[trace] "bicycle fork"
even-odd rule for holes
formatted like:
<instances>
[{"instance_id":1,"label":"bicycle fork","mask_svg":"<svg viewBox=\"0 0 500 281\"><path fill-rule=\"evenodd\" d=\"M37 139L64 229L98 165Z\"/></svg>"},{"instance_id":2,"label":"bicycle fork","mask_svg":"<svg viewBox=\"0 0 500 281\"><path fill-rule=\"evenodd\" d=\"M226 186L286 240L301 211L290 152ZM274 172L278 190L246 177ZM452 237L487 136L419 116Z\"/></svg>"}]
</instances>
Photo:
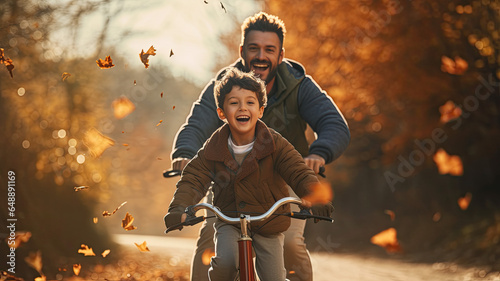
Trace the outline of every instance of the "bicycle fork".
<instances>
[{"instance_id":1,"label":"bicycle fork","mask_svg":"<svg viewBox=\"0 0 500 281\"><path fill-rule=\"evenodd\" d=\"M256 281L253 262L252 249L252 238L248 234L248 225L250 217L242 214L240 217L241 231L241 235L238 241L239 259L240 281Z\"/></svg>"}]
</instances>

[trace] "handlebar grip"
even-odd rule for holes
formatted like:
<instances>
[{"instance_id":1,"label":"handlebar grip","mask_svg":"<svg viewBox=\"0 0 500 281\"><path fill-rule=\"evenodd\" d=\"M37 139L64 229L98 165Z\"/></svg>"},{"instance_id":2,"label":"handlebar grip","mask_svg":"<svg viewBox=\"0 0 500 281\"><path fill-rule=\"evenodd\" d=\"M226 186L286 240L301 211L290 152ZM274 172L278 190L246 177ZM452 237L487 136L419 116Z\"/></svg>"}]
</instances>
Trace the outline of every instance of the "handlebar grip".
<instances>
[{"instance_id":1,"label":"handlebar grip","mask_svg":"<svg viewBox=\"0 0 500 281\"><path fill-rule=\"evenodd\" d=\"M324 174L325 170L325 167L323 166L322 165L319 169L319 170L318 174L324 178L326 178L326 175Z\"/></svg>"},{"instance_id":2,"label":"handlebar grip","mask_svg":"<svg viewBox=\"0 0 500 281\"><path fill-rule=\"evenodd\" d=\"M328 217L312 215L308 210L304 209L299 212L296 212L292 211L289 216L298 219L303 219L301 220L312 218L319 220L323 220L328 221L333 223L334 221L332 218Z\"/></svg>"},{"instance_id":3,"label":"handlebar grip","mask_svg":"<svg viewBox=\"0 0 500 281\"><path fill-rule=\"evenodd\" d=\"M188 216L184 222L176 224L170 227L165 230L165 234L174 230L178 230L177 229L181 230L183 227L184 226L191 226L199 223L205 220L205 216L195 217Z\"/></svg>"},{"instance_id":4,"label":"handlebar grip","mask_svg":"<svg viewBox=\"0 0 500 281\"><path fill-rule=\"evenodd\" d=\"M167 170L163 172L163 177L167 178L174 177L180 175L181 175L182 171L180 170Z\"/></svg>"}]
</instances>

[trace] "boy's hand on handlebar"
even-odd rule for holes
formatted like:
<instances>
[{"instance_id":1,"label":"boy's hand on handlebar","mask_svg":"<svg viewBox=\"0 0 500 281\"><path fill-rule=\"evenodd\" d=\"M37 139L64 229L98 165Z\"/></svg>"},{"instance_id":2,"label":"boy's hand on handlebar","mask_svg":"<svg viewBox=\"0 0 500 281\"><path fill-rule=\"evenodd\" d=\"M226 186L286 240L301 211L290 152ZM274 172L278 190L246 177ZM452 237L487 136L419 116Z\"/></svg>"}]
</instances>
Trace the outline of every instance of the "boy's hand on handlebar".
<instances>
[{"instance_id":1,"label":"boy's hand on handlebar","mask_svg":"<svg viewBox=\"0 0 500 281\"><path fill-rule=\"evenodd\" d=\"M332 218L332 215L334 208L332 203L331 202L326 204L315 205L310 208L312 214L317 216L328 217ZM316 219L315 218L315 223L316 223L320 220Z\"/></svg>"},{"instance_id":2,"label":"boy's hand on handlebar","mask_svg":"<svg viewBox=\"0 0 500 281\"><path fill-rule=\"evenodd\" d=\"M311 154L305 157L304 156L304 160L307 166L309 166L317 175L319 172L321 167L325 165L325 160L320 156L315 154Z\"/></svg>"},{"instance_id":3,"label":"boy's hand on handlebar","mask_svg":"<svg viewBox=\"0 0 500 281\"><path fill-rule=\"evenodd\" d=\"M177 170L182 171L187 164L191 159L187 158L176 158L172 160L172 170Z\"/></svg>"}]
</instances>

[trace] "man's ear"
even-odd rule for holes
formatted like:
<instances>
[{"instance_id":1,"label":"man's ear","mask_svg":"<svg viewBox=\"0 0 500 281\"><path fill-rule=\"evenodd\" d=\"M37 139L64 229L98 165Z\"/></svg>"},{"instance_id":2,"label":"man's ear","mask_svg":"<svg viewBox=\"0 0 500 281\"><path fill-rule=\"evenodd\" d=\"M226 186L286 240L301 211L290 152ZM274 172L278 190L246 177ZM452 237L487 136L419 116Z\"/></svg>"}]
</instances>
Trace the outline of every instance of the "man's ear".
<instances>
[{"instance_id":1,"label":"man's ear","mask_svg":"<svg viewBox=\"0 0 500 281\"><path fill-rule=\"evenodd\" d=\"M243 58L243 47L242 43L239 47L239 52L240 58Z\"/></svg>"},{"instance_id":2,"label":"man's ear","mask_svg":"<svg viewBox=\"0 0 500 281\"><path fill-rule=\"evenodd\" d=\"M278 59L278 65L281 63L284 57L285 53L285 49L284 46L281 50L281 53Z\"/></svg>"},{"instance_id":3,"label":"man's ear","mask_svg":"<svg viewBox=\"0 0 500 281\"><path fill-rule=\"evenodd\" d=\"M217 108L218 117L223 121L225 121L226 118L224 113L223 109L219 108Z\"/></svg>"}]
</instances>

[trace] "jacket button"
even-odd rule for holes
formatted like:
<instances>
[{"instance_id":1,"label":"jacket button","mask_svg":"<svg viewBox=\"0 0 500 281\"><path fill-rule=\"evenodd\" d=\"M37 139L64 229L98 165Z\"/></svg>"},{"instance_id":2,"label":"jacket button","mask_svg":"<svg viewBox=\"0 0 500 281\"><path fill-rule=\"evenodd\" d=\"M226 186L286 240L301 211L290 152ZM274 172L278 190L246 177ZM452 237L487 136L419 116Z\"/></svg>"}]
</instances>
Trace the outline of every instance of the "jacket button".
<instances>
[{"instance_id":1,"label":"jacket button","mask_svg":"<svg viewBox=\"0 0 500 281\"><path fill-rule=\"evenodd\" d=\"M243 201L242 200L239 204L239 208L244 208L246 205L247 204Z\"/></svg>"}]
</instances>

